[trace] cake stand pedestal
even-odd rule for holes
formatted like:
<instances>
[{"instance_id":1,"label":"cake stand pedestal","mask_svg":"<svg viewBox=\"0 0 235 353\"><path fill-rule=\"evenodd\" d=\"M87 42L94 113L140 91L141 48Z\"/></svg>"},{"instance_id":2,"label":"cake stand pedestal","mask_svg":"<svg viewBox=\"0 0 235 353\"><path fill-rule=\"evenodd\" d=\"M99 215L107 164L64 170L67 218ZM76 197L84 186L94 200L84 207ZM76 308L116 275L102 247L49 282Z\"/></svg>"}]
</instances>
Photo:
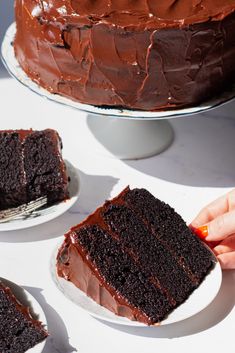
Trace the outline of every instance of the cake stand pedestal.
<instances>
[{"instance_id":1,"label":"cake stand pedestal","mask_svg":"<svg viewBox=\"0 0 235 353\"><path fill-rule=\"evenodd\" d=\"M123 159L137 159L149 157L160 153L170 146L173 140L174 135L173 130L168 121L164 120L144 120L123 119L106 116L100 116L89 114L87 120L88 127L97 140L109 151L118 158Z\"/></svg>"},{"instance_id":2,"label":"cake stand pedestal","mask_svg":"<svg viewBox=\"0 0 235 353\"><path fill-rule=\"evenodd\" d=\"M173 130L167 119L185 116L190 116L207 111L223 104L229 101L235 97L235 85L219 96L196 107L154 112L123 109L98 107L79 103L58 95L52 94L39 86L29 78L19 65L15 57L12 43L14 40L16 29L15 22L8 28L3 41L1 50L3 62L11 75L28 88L41 96L58 103L80 110L88 112L87 124L90 130L100 143L108 149L115 156L122 159L136 159L149 157L162 152L169 147L173 140Z\"/></svg>"}]
</instances>

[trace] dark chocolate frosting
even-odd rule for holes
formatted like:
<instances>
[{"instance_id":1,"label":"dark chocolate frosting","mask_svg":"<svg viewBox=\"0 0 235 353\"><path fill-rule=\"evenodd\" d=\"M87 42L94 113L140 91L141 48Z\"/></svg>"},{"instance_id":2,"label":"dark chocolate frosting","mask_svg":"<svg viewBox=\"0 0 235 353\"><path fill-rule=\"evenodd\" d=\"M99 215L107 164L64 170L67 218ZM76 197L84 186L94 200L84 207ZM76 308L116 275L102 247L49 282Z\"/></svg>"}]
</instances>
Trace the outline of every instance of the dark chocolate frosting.
<instances>
[{"instance_id":1,"label":"dark chocolate frosting","mask_svg":"<svg viewBox=\"0 0 235 353\"><path fill-rule=\"evenodd\" d=\"M36 328L40 329L45 337L49 336L48 335L48 334L44 328L42 322L38 321L35 317L33 317L30 307L27 306L27 307L23 305L20 301L14 294L12 290L7 286L7 282L5 283L4 284L2 280L0 280L0 291L3 291L8 298L13 302L17 310L21 312L27 320L29 320Z\"/></svg>"},{"instance_id":2,"label":"dark chocolate frosting","mask_svg":"<svg viewBox=\"0 0 235 353\"><path fill-rule=\"evenodd\" d=\"M121 106L134 109L153 110L194 105L220 92L234 80L235 72L233 63L235 58L235 0L169 0L165 1L135 0L102 0L98 1L58 0L16 0L16 15L17 31L15 46L16 57L23 68L30 77L51 92L61 94L84 103L111 106Z\"/></svg>"},{"instance_id":3,"label":"dark chocolate frosting","mask_svg":"<svg viewBox=\"0 0 235 353\"><path fill-rule=\"evenodd\" d=\"M214 257L195 236L189 229L179 215L170 207L154 197L144 189L138 189L130 190L128 186L115 198L106 202L77 226L72 227L65 237L64 241L58 252L56 266L58 276L72 283L99 304L118 315L142 322L148 325L159 324L170 312L187 299L190 294L198 287L207 274L214 266ZM154 287L158 289L157 296L151 299L157 306L152 311L156 316L148 315L149 311L145 311L140 303L136 302L124 288L124 283L127 282L129 288L135 283L142 289L138 292L141 298L144 292L151 291L151 287L141 287L140 278L144 279L145 275ZM136 272L125 261L121 256L123 252L127 254L131 261L136 264L138 275L133 283L130 279L129 274ZM125 269L123 277L127 280L123 282L116 282L116 278L122 278L122 264ZM165 309L164 314L160 318L157 313L159 307ZM145 208L150 218L145 218L145 215L140 213L140 209ZM107 242L108 237L115 241L116 247ZM138 227L139 221L147 231L146 233ZM118 270L110 260L112 257L118 265ZM105 266L114 273L114 277L109 276L110 271L106 271ZM185 293L180 301L178 296L181 291ZM126 218L121 216L120 210L125 213ZM121 257L122 261L118 261L116 254ZM154 263L159 261L159 266L155 267ZM146 260L146 253L151 261ZM121 220L117 227L117 219ZM165 280L170 276L169 283ZM185 279L180 283L179 278ZM164 259L160 261L162 254ZM171 272L175 273L171 278ZM132 218L133 222L128 222ZM129 229L133 227L133 232ZM131 232L133 236L129 237ZM159 296L161 299L158 303Z\"/></svg>"},{"instance_id":4,"label":"dark chocolate frosting","mask_svg":"<svg viewBox=\"0 0 235 353\"><path fill-rule=\"evenodd\" d=\"M85 253L83 255L82 249L74 242L75 234L71 232L66 235L65 240L58 253L57 260L57 267L58 275L73 283L95 301L102 306L103 306L117 315L129 318L131 320L135 320L149 324L148 317L143 314L138 308L134 307L124 298L119 294L110 286L104 280L99 274L96 268L88 260Z\"/></svg>"},{"instance_id":5,"label":"dark chocolate frosting","mask_svg":"<svg viewBox=\"0 0 235 353\"><path fill-rule=\"evenodd\" d=\"M28 11L30 16L43 18L46 21L65 24L78 23L82 23L86 21L91 24L100 22L105 23L109 23L121 26L127 28L132 25L136 25L140 28L149 28L178 27L187 24L192 24L202 22L209 20L221 20L229 14L234 11L235 5L235 0L194 0L190 1L186 0L166 0L162 1L148 0L94 0L48 0L46 1L34 0L17 1Z\"/></svg>"},{"instance_id":6,"label":"dark chocolate frosting","mask_svg":"<svg viewBox=\"0 0 235 353\"><path fill-rule=\"evenodd\" d=\"M97 268L89 259L83 248L76 240L76 232L77 226L75 226L65 235L65 239L57 254L57 271L58 275L73 283L95 301L102 306L103 306L117 315L129 318L131 320L136 320L150 325L150 319L140 310L132 305L119 293L102 277ZM100 207L79 225L79 226L96 224L97 222L104 227L106 227L101 215L102 207ZM119 196L114 199L117 204L130 188L125 188ZM110 203L106 202L106 206Z\"/></svg>"}]
</instances>

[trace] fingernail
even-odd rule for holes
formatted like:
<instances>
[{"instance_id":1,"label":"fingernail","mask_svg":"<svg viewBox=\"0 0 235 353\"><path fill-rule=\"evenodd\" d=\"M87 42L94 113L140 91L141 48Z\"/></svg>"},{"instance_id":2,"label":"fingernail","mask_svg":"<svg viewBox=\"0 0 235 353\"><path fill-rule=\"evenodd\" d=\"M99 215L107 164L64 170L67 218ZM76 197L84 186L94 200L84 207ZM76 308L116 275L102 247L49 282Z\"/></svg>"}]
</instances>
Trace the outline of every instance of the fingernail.
<instances>
[{"instance_id":1,"label":"fingernail","mask_svg":"<svg viewBox=\"0 0 235 353\"><path fill-rule=\"evenodd\" d=\"M204 226L202 226L198 228L194 228L194 231L196 234L200 239L205 240L208 235L208 226L206 225Z\"/></svg>"},{"instance_id":2,"label":"fingernail","mask_svg":"<svg viewBox=\"0 0 235 353\"><path fill-rule=\"evenodd\" d=\"M191 226L190 227L195 234L202 240L212 249L221 243L219 242L221 241L208 241L207 236L208 238L208 226L202 226L198 228L195 228Z\"/></svg>"},{"instance_id":3,"label":"fingernail","mask_svg":"<svg viewBox=\"0 0 235 353\"><path fill-rule=\"evenodd\" d=\"M203 240L204 239L208 236L208 226L206 225L198 228L199 233Z\"/></svg>"}]
</instances>

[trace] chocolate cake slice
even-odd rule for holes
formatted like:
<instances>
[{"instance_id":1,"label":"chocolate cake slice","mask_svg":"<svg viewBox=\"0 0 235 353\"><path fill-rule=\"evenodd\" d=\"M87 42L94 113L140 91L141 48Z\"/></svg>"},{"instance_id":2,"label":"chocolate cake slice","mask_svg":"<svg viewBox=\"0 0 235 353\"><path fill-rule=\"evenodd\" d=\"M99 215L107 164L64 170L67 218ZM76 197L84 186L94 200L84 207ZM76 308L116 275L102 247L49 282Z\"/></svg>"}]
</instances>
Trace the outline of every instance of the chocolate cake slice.
<instances>
[{"instance_id":1,"label":"chocolate cake slice","mask_svg":"<svg viewBox=\"0 0 235 353\"><path fill-rule=\"evenodd\" d=\"M37 320L33 319L30 313L29 308L23 306L16 298L12 292L10 288L6 287L0 280L0 353L23 353L37 344L43 341L49 335L43 327L42 323Z\"/></svg>"},{"instance_id":2,"label":"chocolate cake slice","mask_svg":"<svg viewBox=\"0 0 235 353\"><path fill-rule=\"evenodd\" d=\"M127 187L122 193L111 201L107 201L83 222L73 228L65 235L65 239L57 255L57 269L58 275L73 283L98 303L118 315L127 317L150 325L157 324L167 317L169 313L186 300L189 296L200 284L214 266L215 262L214 256L201 240L197 238L187 226L181 217L168 205L157 199L145 189L137 189L131 190Z\"/></svg>"},{"instance_id":3,"label":"chocolate cake slice","mask_svg":"<svg viewBox=\"0 0 235 353\"><path fill-rule=\"evenodd\" d=\"M0 209L3 210L9 208L18 206L36 199L42 196L47 196L49 205L68 198L68 178L65 164L61 156L62 142L57 132L51 129L47 129L42 131L24 130L18 130L0 131Z\"/></svg>"},{"instance_id":4,"label":"chocolate cake slice","mask_svg":"<svg viewBox=\"0 0 235 353\"><path fill-rule=\"evenodd\" d=\"M1 131L0 134L0 209L4 209L10 207L17 206L23 204L27 202L27 198L25 184L26 184L25 179L22 146L19 133L17 132L5 132Z\"/></svg>"}]
</instances>

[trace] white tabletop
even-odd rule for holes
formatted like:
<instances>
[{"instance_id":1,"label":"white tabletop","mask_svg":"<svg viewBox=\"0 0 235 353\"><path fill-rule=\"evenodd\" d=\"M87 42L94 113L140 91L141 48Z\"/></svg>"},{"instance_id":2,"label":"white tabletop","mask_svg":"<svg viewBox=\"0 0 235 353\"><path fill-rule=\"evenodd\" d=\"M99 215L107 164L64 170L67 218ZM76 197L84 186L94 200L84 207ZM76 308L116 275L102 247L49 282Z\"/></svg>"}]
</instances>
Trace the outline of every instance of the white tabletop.
<instances>
[{"instance_id":1,"label":"white tabletop","mask_svg":"<svg viewBox=\"0 0 235 353\"><path fill-rule=\"evenodd\" d=\"M101 145L97 141L90 131L87 122L87 114L67 108L41 98L11 79L0 64L0 129L32 128L36 129L53 128L57 130L63 139L64 155L80 172L82 179L82 188L79 200L71 210L55 220L33 228L14 232L0 232L0 260L1 276L6 278L24 287L38 300L46 314L50 335L43 353L68 353L77 351L81 353L111 353L131 352L135 353L170 352L192 353L205 352L207 347L214 353L224 351L231 353L235 351L235 341L233 336L235 327L235 271L224 272L222 287L214 302L202 312L191 318L180 323L158 328L138 328L120 327L102 322L89 316L66 299L57 289L52 281L49 270L49 264L52 253L56 246L63 241L63 233L73 225L78 223L106 199L115 195L127 185L146 188L161 199L169 203L189 222L200 209L207 203L235 186L234 152L235 148L235 102L205 114L189 118L179 118L171 122L175 132L175 140L171 147L163 153L152 158L136 161L122 161L115 158ZM7 21L11 21L11 13Z\"/></svg>"}]
</instances>

